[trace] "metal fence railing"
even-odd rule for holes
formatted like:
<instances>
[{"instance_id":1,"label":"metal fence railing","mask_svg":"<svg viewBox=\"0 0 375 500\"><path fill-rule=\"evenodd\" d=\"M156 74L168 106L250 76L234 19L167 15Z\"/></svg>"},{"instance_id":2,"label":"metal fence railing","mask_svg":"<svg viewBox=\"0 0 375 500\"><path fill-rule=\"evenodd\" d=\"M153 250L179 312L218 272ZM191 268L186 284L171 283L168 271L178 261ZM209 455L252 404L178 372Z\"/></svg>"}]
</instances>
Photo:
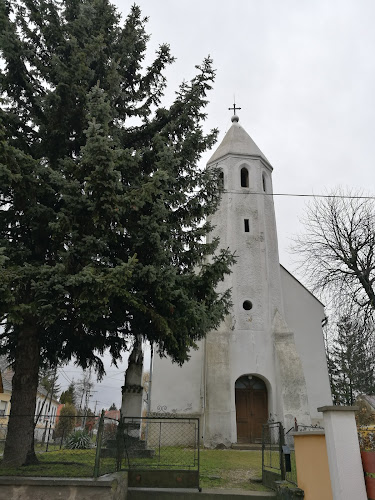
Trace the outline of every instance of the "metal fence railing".
<instances>
[{"instance_id":1,"label":"metal fence railing","mask_svg":"<svg viewBox=\"0 0 375 500\"><path fill-rule=\"evenodd\" d=\"M199 419L145 417L143 418L127 418L122 421L123 429L124 443L126 460L129 468L143 468L147 467L158 468L176 468L190 470L199 469Z\"/></svg>"},{"instance_id":2,"label":"metal fence railing","mask_svg":"<svg viewBox=\"0 0 375 500\"><path fill-rule=\"evenodd\" d=\"M97 469L102 470L106 468L111 460L116 470L129 470L129 485L185 487L199 487L199 418L185 418L133 417L115 421L106 418L99 427L98 433L102 435L101 441L98 445L101 451L98 458ZM163 471L169 471L169 473L163 475Z\"/></svg>"},{"instance_id":3,"label":"metal fence railing","mask_svg":"<svg viewBox=\"0 0 375 500\"><path fill-rule=\"evenodd\" d=\"M270 422L263 425L262 444L262 476L263 484L274 487L275 481L282 480L289 482L297 487L297 475L293 436L289 433L293 430L298 431L297 425L291 429L286 433L281 422ZM307 426L301 426L300 430L305 430Z\"/></svg>"},{"instance_id":4,"label":"metal fence railing","mask_svg":"<svg viewBox=\"0 0 375 500\"><path fill-rule=\"evenodd\" d=\"M273 487L274 482L278 480L285 480L285 466L282 447L284 443L284 429L281 422L270 422L263 425L262 434L262 478L263 484Z\"/></svg>"},{"instance_id":5,"label":"metal fence railing","mask_svg":"<svg viewBox=\"0 0 375 500\"><path fill-rule=\"evenodd\" d=\"M119 420L106 418L104 410L101 415L61 415L53 420L47 416L40 415L34 418L34 450L38 461L37 468L29 471L31 475L47 476L60 475L67 477L94 477L121 470L138 471L136 476L129 473L129 477L142 477L142 484L151 480L155 471L159 471L158 476L162 477L161 471L174 471L175 475L167 474L177 483L172 486L199 486L199 419L146 417L142 418L126 418ZM7 422L3 420L0 429L0 475L29 475L28 467L13 471L11 464L5 467L1 460L7 433Z\"/></svg>"},{"instance_id":6,"label":"metal fence railing","mask_svg":"<svg viewBox=\"0 0 375 500\"><path fill-rule=\"evenodd\" d=\"M284 453L284 458L286 465L286 471L285 480L297 486L297 473L295 456L294 443L294 436L292 432L316 431L323 430L323 427L316 425L302 425L297 423L296 421L294 426L285 433L285 441L287 444L290 455L289 459Z\"/></svg>"},{"instance_id":7,"label":"metal fence railing","mask_svg":"<svg viewBox=\"0 0 375 500\"><path fill-rule=\"evenodd\" d=\"M31 475L44 476L63 475L67 477L92 477L94 473L98 424L101 416L95 415L57 415L39 414L30 417L25 415L16 417L19 425L23 425L23 421L31 418L34 425L34 437L33 446L35 457L33 468L24 467L18 470L14 469L11 463L4 464L2 459L8 434L8 424L9 416L2 416L0 426L0 475Z\"/></svg>"}]
</instances>

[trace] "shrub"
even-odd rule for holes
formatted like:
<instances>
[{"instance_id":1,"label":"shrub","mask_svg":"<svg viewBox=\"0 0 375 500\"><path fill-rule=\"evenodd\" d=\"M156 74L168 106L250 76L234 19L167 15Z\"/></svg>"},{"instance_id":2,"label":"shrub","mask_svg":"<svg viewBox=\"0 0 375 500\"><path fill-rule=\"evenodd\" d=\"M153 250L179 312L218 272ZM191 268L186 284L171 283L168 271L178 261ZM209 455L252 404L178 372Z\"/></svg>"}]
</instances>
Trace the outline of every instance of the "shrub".
<instances>
[{"instance_id":1,"label":"shrub","mask_svg":"<svg viewBox=\"0 0 375 500\"><path fill-rule=\"evenodd\" d=\"M365 426L374 425L375 423L375 414L369 404L360 397L358 397L355 403L358 407L358 411L356 413L356 418L357 426Z\"/></svg>"},{"instance_id":2,"label":"shrub","mask_svg":"<svg viewBox=\"0 0 375 500\"><path fill-rule=\"evenodd\" d=\"M76 424L76 410L74 406L68 403L61 409L54 435L57 438L64 436L65 438L70 435L74 428Z\"/></svg>"},{"instance_id":3,"label":"shrub","mask_svg":"<svg viewBox=\"0 0 375 500\"><path fill-rule=\"evenodd\" d=\"M91 446L91 442L89 434L85 430L81 430L73 433L69 436L65 447L68 449L89 449Z\"/></svg>"},{"instance_id":4,"label":"shrub","mask_svg":"<svg viewBox=\"0 0 375 500\"><path fill-rule=\"evenodd\" d=\"M358 433L359 443L361 451L375 451L375 426L363 426L358 429Z\"/></svg>"}]
</instances>

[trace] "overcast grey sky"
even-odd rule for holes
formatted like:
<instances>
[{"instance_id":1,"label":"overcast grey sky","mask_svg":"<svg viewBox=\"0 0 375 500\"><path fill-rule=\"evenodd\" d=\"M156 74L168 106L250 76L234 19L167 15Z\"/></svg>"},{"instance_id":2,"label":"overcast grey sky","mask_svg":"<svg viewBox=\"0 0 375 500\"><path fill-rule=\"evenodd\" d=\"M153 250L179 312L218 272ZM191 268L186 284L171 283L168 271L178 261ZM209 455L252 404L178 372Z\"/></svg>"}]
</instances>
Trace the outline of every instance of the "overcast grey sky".
<instances>
[{"instance_id":1,"label":"overcast grey sky","mask_svg":"<svg viewBox=\"0 0 375 500\"><path fill-rule=\"evenodd\" d=\"M178 60L167 70L168 87L165 104L169 104L181 81L193 77L196 72L195 67L209 54L213 59L217 74L216 82L209 96L207 128L219 127L219 143L229 127L234 94L240 108L240 122L274 167L273 178L274 193L325 193L338 185L360 189L374 195L375 170L374 165L375 150L374 125L375 103L375 1L369 0L235 0L231 2L220 0L138 0L143 14L149 17L148 27L151 38L149 45L149 61L158 45L164 42L169 43L173 54ZM292 235L303 230L298 221L302 215L306 198L275 197L275 208L277 218L280 262L293 272L295 267L292 258L287 252ZM119 405L121 397L120 389L123 379L110 369L109 377L104 380L98 398L108 406L114 401ZM126 17L132 2L115 0L118 10ZM209 159L209 153L202 158L202 165Z\"/></svg>"}]
</instances>

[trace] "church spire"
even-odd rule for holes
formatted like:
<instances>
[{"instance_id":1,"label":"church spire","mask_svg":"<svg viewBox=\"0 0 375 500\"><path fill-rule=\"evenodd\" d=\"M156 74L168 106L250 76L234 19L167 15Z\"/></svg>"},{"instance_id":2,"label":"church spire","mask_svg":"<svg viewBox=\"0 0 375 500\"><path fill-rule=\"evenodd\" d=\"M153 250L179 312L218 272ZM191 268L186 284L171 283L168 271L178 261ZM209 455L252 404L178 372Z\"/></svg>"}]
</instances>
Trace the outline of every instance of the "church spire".
<instances>
[{"instance_id":1,"label":"church spire","mask_svg":"<svg viewBox=\"0 0 375 500\"><path fill-rule=\"evenodd\" d=\"M272 171L272 167L265 156L249 135L238 122L239 122L239 118L237 114L234 114L231 119L232 124L221 143L209 160L207 164L208 165L221 159L228 155L260 157L265 163ZM241 109L234 104L232 108L227 109L235 111Z\"/></svg>"}]
</instances>

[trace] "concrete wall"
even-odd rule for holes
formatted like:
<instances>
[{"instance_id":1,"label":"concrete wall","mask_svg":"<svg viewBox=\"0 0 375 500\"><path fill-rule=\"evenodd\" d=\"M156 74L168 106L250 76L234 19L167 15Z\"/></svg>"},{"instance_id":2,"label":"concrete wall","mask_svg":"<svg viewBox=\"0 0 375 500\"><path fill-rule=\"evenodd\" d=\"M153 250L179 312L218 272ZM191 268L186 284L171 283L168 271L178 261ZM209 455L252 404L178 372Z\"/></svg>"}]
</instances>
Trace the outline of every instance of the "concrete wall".
<instances>
[{"instance_id":1,"label":"concrete wall","mask_svg":"<svg viewBox=\"0 0 375 500\"><path fill-rule=\"evenodd\" d=\"M332 491L329 470L327 451L324 432L310 431L312 432L297 432L293 433L294 439L295 452L297 476L298 487L304 491L305 495L305 500L332 500Z\"/></svg>"},{"instance_id":2,"label":"concrete wall","mask_svg":"<svg viewBox=\"0 0 375 500\"><path fill-rule=\"evenodd\" d=\"M316 410L319 405L332 405L332 400L330 388L321 321L325 317L324 306L295 278L286 270L286 269L281 266L281 281L283 292L285 318L290 328L294 333L295 344L302 363L307 388L309 409L313 424L322 423L323 415Z\"/></svg>"},{"instance_id":3,"label":"concrete wall","mask_svg":"<svg viewBox=\"0 0 375 500\"><path fill-rule=\"evenodd\" d=\"M59 500L63 499L76 500L127 500L128 477L127 472L122 472L94 479L83 479L73 478L69 479L59 478L42 478L0 477L0 500Z\"/></svg>"}]
</instances>

